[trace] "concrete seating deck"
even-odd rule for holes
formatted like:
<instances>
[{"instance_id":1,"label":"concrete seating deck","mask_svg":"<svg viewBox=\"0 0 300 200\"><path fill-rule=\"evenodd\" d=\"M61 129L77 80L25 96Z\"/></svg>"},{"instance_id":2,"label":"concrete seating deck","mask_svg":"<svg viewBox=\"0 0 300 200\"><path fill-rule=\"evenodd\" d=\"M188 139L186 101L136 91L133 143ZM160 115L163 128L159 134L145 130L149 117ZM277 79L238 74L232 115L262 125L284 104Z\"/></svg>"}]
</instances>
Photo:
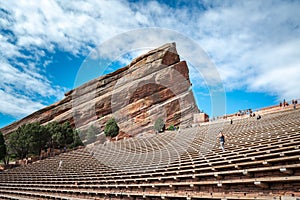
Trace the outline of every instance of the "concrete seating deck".
<instances>
[{"instance_id":1,"label":"concrete seating deck","mask_svg":"<svg viewBox=\"0 0 300 200\"><path fill-rule=\"evenodd\" d=\"M282 199L286 198L295 199L300 196L300 109L262 115L262 119L246 118L235 120L233 124L225 121L154 135L133 138L116 142L112 142L105 145L97 145L65 153L30 164L5 171L0 174L0 198L7 199L114 199L271 199ZM219 147L217 136L219 130L223 130L226 136L225 149L224 153ZM58 169L59 161L62 161L62 166Z\"/></svg>"}]
</instances>

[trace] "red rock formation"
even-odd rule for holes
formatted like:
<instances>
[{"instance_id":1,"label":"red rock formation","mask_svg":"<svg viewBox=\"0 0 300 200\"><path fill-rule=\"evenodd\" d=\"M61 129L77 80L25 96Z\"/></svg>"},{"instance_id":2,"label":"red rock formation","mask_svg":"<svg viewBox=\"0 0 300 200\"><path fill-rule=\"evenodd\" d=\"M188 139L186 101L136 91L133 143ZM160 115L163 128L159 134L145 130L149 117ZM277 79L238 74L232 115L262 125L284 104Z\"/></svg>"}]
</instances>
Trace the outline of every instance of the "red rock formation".
<instances>
[{"instance_id":1,"label":"red rock formation","mask_svg":"<svg viewBox=\"0 0 300 200\"><path fill-rule=\"evenodd\" d=\"M91 124L97 125L102 130L107 120L111 117L115 117L121 130L127 134L133 135L147 131L153 130L153 125L156 119L161 116L165 119L167 127L171 124L176 125L186 125L193 122L193 114L199 112L195 102L193 94L190 89L191 85L189 78L189 73L187 65L185 61L181 61L177 53L175 43L170 43L149 52L133 60L129 65L114 72L100 77L90 81L66 93L64 99L38 111L16 122L1 129L3 134L7 134L15 130L21 125L25 123L36 122L43 124L53 121L63 122L68 121L77 128L81 129L85 129Z\"/></svg>"}]
</instances>

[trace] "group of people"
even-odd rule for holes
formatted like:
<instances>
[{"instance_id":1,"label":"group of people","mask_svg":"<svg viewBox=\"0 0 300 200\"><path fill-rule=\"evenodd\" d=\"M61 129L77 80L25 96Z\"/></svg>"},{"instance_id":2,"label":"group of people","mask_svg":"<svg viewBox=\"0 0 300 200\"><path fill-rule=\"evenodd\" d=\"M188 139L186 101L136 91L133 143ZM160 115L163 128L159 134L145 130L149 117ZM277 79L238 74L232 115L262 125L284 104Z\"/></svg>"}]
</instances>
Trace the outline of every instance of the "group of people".
<instances>
[{"instance_id":1,"label":"group of people","mask_svg":"<svg viewBox=\"0 0 300 200\"><path fill-rule=\"evenodd\" d=\"M283 103L281 101L279 105L281 106L279 107L284 107L289 105L284 98Z\"/></svg>"},{"instance_id":2,"label":"group of people","mask_svg":"<svg viewBox=\"0 0 300 200\"><path fill-rule=\"evenodd\" d=\"M279 107L284 107L289 106L289 103L287 102L286 101L284 98L283 103L281 101L279 105L281 106ZM294 100L294 98L291 102L293 106L294 109L296 109L296 105L298 104L298 100Z\"/></svg>"},{"instance_id":3,"label":"group of people","mask_svg":"<svg viewBox=\"0 0 300 200\"><path fill-rule=\"evenodd\" d=\"M244 110L239 110L237 114L237 116L241 116L251 114L253 113L252 109L248 109Z\"/></svg>"}]
</instances>

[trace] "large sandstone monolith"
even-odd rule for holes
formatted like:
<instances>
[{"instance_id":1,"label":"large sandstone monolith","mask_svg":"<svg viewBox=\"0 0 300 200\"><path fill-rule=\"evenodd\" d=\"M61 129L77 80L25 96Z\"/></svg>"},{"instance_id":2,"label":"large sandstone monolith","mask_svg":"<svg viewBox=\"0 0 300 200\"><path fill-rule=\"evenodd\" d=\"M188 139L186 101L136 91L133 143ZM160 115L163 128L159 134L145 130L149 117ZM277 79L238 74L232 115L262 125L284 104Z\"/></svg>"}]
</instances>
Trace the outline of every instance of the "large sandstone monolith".
<instances>
[{"instance_id":1,"label":"large sandstone monolith","mask_svg":"<svg viewBox=\"0 0 300 200\"><path fill-rule=\"evenodd\" d=\"M167 127L171 124L185 126L192 123L194 114L199 112L192 93L188 67L185 61L181 61L177 53L175 43L170 43L162 46L136 58L128 65L112 73L100 77L90 81L66 93L64 99L38 111L28 116L1 129L5 135L17 129L17 127L25 123L38 122L45 124L54 121L62 122L69 121L77 128L81 129L85 129L91 125L98 127L102 130L107 120L111 117L115 117L121 130L126 134L134 135L145 132L151 132L155 121L158 117L162 117L165 121Z\"/></svg>"}]
</instances>

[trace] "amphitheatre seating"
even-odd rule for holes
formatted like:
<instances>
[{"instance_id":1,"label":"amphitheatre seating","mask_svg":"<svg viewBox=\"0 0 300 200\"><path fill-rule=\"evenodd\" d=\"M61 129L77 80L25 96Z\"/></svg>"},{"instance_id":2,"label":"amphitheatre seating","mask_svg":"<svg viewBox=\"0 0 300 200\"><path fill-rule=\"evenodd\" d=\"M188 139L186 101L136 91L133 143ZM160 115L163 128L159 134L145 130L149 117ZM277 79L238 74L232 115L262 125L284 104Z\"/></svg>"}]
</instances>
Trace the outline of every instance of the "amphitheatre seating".
<instances>
[{"instance_id":1,"label":"amphitheatre seating","mask_svg":"<svg viewBox=\"0 0 300 200\"><path fill-rule=\"evenodd\" d=\"M246 118L236 119L232 125L226 120L206 124L195 127L153 135L146 135L116 142L92 146L65 153L30 164L5 171L0 174L0 198L7 199L133 199L268 199L282 199L286 198L295 199L300 196L300 109L295 110L285 110L275 113L264 114L260 120L253 118ZM217 136L220 129L227 135L224 153L219 147ZM58 168L60 160L63 164Z\"/></svg>"}]
</instances>

